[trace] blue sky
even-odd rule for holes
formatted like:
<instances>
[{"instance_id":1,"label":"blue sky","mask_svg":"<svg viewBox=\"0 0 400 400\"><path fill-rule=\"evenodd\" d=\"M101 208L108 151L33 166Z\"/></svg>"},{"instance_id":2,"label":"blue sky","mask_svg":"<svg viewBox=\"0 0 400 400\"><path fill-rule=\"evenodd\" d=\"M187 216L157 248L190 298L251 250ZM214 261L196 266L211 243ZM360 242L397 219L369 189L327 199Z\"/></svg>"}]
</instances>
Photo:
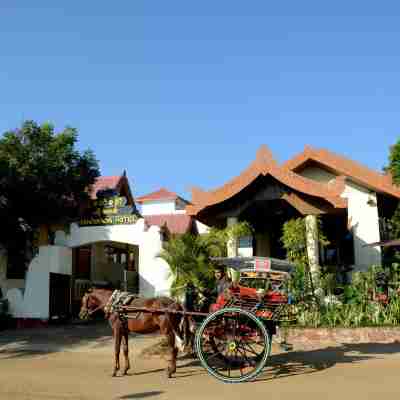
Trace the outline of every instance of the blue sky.
<instances>
[{"instance_id":1,"label":"blue sky","mask_svg":"<svg viewBox=\"0 0 400 400\"><path fill-rule=\"evenodd\" d=\"M0 132L17 127L26 119L53 122L58 130L69 124L79 130L81 150L90 147L97 154L103 175L116 175L126 169L135 195L145 194L162 186L188 197L190 187L194 185L209 189L221 185L240 172L254 159L257 148L266 143L279 161L284 161L302 150L305 144L327 148L379 170L386 163L390 145L400 137L400 2L336 1L207 1L140 0L115 2L87 1L35 1L1 0L0 5Z\"/></svg>"}]
</instances>

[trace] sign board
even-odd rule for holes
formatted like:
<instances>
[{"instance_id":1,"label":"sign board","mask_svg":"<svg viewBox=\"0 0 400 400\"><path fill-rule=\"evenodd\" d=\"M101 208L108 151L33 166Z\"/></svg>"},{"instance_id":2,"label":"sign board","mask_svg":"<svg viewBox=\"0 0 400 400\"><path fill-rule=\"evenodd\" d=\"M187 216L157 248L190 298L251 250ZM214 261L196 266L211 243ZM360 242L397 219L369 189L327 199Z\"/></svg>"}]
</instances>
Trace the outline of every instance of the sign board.
<instances>
[{"instance_id":1,"label":"sign board","mask_svg":"<svg viewBox=\"0 0 400 400\"><path fill-rule=\"evenodd\" d=\"M271 261L268 259L256 259L255 262L255 271L257 272L261 272L270 271L271 269Z\"/></svg>"},{"instance_id":2,"label":"sign board","mask_svg":"<svg viewBox=\"0 0 400 400\"><path fill-rule=\"evenodd\" d=\"M135 224L139 218L137 215L111 215L113 216L98 217L86 218L82 218L79 222L79 226L91 226L114 225L124 225Z\"/></svg>"},{"instance_id":3,"label":"sign board","mask_svg":"<svg viewBox=\"0 0 400 400\"><path fill-rule=\"evenodd\" d=\"M128 205L126 197L118 196L113 195L94 200L91 205L92 206L87 216L81 218L78 225L82 227L89 226L119 225L128 225L135 224L139 218L139 216L134 206Z\"/></svg>"}]
</instances>

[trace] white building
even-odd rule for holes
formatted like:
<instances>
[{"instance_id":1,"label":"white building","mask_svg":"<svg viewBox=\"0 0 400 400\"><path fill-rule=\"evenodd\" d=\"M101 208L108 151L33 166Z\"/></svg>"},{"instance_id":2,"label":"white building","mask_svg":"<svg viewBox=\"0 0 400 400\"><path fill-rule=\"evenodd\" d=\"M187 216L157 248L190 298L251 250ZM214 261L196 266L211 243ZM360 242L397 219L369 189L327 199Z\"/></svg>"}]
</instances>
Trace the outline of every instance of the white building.
<instances>
[{"instance_id":1,"label":"white building","mask_svg":"<svg viewBox=\"0 0 400 400\"><path fill-rule=\"evenodd\" d=\"M108 285L118 288L126 288L147 297L169 294L171 279L168 265L158 256L162 248L163 241L171 235L189 232L198 233L197 225L192 217L186 215L185 208L188 202L176 195L164 189L140 198L143 215L138 212L126 176L102 177L98 179L91 192L93 207L78 221L63 229L58 226L44 227L41 231L41 241L38 254L31 262L24 279L12 280L7 278L7 267L4 256L2 259L0 284L4 295L9 299L10 311L14 317L26 322L33 320L45 321L52 317L69 313L72 307L73 311L77 311L83 292L92 285Z\"/></svg>"},{"instance_id":2,"label":"white building","mask_svg":"<svg viewBox=\"0 0 400 400\"><path fill-rule=\"evenodd\" d=\"M76 309L85 288L93 283L127 287L145 296L168 294L171 282L168 265L158 257L164 241L171 235L189 232L197 234L205 232L208 226L223 227L241 220L248 221L254 228L254 236L229 244L228 255L249 255L285 258L285 252L280 241L283 223L292 218L306 217L308 236L308 252L314 268L324 264L348 265L357 270L364 270L372 265L381 263L380 247L365 247L367 243L378 242L383 238L382 219L391 217L400 200L400 189L392 184L390 176L379 173L348 159L325 150L306 147L305 151L279 166L268 149L262 145L253 162L240 175L213 191L193 190L191 203L165 188L135 199L141 206L141 213L137 210L126 176L99 178L92 190L93 207L81 220L66 227L42 227L39 253L32 261L24 279L8 276L6 257L0 257L0 287L10 302L10 310L16 318L44 320L70 311L70 303ZM318 245L317 215L321 219L324 232L331 244L323 251Z\"/></svg>"},{"instance_id":3,"label":"white building","mask_svg":"<svg viewBox=\"0 0 400 400\"><path fill-rule=\"evenodd\" d=\"M324 149L315 149L307 146L303 152L281 165L275 161L271 152L265 145L258 150L255 160L237 176L220 187L210 191L205 191L195 188L192 192L192 204L187 207L188 214L209 226L224 227L237 221L247 221L252 225L255 231L254 237L245 239L246 254L250 255L283 258L287 255L281 243L282 225L291 218L305 217L308 233L308 251L313 269L323 264L336 265L344 265L355 270L365 270L372 265L381 264L380 248L365 245L383 240L384 231L382 222L393 215L400 198L400 187L393 185L390 176L376 172L358 163ZM321 219L323 231L330 243L326 249L320 249L318 242L317 215ZM241 246L240 240L238 245L229 249L230 255L240 254Z\"/></svg>"}]
</instances>

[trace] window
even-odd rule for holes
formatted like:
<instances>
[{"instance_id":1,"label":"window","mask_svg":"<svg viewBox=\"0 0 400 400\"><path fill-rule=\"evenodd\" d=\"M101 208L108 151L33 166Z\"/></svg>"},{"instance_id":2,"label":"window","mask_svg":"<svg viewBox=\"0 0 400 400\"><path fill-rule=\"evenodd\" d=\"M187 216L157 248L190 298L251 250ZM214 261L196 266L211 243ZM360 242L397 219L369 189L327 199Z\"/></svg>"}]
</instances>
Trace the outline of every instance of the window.
<instances>
[{"instance_id":1,"label":"window","mask_svg":"<svg viewBox=\"0 0 400 400\"><path fill-rule=\"evenodd\" d=\"M253 240L252 236L243 236L245 237L240 237L238 240L238 247L241 248L252 248L253 244Z\"/></svg>"}]
</instances>

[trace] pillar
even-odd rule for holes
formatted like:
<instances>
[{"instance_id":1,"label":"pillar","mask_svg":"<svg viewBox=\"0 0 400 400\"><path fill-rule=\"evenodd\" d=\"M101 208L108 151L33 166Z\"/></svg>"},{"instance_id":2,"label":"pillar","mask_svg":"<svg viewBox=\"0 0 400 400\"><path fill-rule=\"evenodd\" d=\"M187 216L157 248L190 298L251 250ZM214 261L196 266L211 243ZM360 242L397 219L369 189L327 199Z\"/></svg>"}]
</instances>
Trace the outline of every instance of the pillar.
<instances>
[{"instance_id":1,"label":"pillar","mask_svg":"<svg viewBox=\"0 0 400 400\"><path fill-rule=\"evenodd\" d=\"M227 246L227 256L230 257L236 257L238 254L238 247L237 238L233 238L228 241ZM229 278L233 281L238 281L238 280L240 276L241 275L231 268L228 268L227 274L231 277ZM228 217L227 220L227 227L229 227L238 223L238 221L237 217Z\"/></svg>"},{"instance_id":2,"label":"pillar","mask_svg":"<svg viewBox=\"0 0 400 400\"><path fill-rule=\"evenodd\" d=\"M305 219L306 229L307 251L311 273L313 274L319 271L319 253L318 230L318 221L316 215L307 215Z\"/></svg>"},{"instance_id":3,"label":"pillar","mask_svg":"<svg viewBox=\"0 0 400 400\"><path fill-rule=\"evenodd\" d=\"M227 246L227 256L230 257L236 257L237 255L237 240L236 238L228 241ZM238 223L238 221L237 217L228 217L227 220L227 227L229 227Z\"/></svg>"}]
</instances>

